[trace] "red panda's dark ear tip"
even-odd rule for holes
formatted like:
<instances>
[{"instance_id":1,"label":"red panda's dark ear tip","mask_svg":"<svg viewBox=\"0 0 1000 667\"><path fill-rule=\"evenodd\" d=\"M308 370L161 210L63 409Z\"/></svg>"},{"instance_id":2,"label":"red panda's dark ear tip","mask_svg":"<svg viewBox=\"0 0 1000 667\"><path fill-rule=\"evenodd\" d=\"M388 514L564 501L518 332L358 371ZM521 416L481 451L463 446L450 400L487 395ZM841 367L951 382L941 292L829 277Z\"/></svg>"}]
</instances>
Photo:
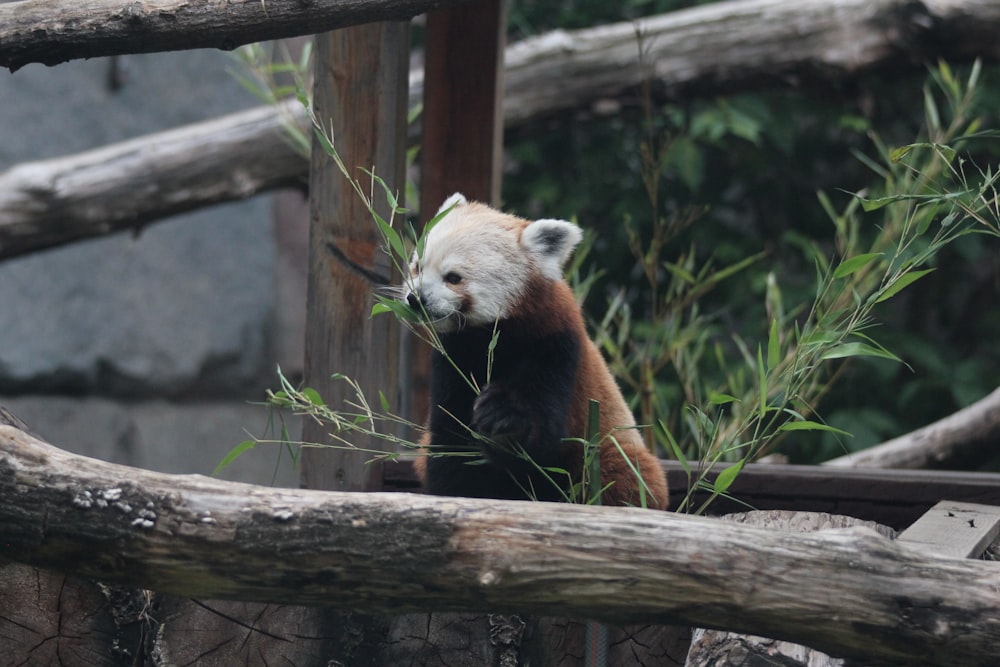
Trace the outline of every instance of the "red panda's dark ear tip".
<instances>
[{"instance_id":1,"label":"red panda's dark ear tip","mask_svg":"<svg viewBox=\"0 0 1000 667\"><path fill-rule=\"evenodd\" d=\"M554 280L561 277L563 266L582 239L582 232L576 224L564 220L550 219L540 219L529 224L522 233L521 242L535 257L543 274Z\"/></svg>"}]
</instances>

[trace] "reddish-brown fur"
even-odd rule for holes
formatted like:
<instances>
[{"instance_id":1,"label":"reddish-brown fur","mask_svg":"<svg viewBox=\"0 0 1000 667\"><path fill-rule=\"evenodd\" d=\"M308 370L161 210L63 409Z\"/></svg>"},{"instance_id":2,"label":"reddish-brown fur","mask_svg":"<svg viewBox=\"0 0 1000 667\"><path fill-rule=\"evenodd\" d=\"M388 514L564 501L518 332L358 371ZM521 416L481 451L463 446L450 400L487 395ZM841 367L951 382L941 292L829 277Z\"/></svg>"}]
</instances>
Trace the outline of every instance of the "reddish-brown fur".
<instances>
[{"instance_id":1,"label":"reddish-brown fur","mask_svg":"<svg viewBox=\"0 0 1000 667\"><path fill-rule=\"evenodd\" d=\"M513 317L537 331L571 330L581 341L580 361L567 426L569 438L583 438L586 432L590 398L600 403L600 432L602 436L600 449L602 484L614 483L602 495L603 504L640 506L642 498L639 481L632 467L638 472L645 485L645 506L656 509L668 509L669 497L665 475L659 461L646 447L635 425L634 418L598 348L588 336L581 311L569 286L563 281L548 282L541 278L534 283L531 295ZM581 471L578 467L573 473L578 477Z\"/></svg>"}]
</instances>

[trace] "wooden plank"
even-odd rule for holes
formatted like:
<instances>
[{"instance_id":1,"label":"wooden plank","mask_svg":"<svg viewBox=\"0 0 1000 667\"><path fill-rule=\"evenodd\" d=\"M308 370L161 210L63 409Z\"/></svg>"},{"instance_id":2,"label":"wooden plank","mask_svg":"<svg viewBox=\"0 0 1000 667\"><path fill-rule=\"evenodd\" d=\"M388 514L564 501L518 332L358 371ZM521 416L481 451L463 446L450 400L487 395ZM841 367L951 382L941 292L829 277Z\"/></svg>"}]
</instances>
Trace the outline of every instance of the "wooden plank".
<instances>
[{"instance_id":1,"label":"wooden plank","mask_svg":"<svg viewBox=\"0 0 1000 667\"><path fill-rule=\"evenodd\" d=\"M483 0L476 3L428 13L427 18L421 160L421 213L424 220L430 218L447 196L458 190L469 198L496 205L499 198L503 119L503 52L505 44L506 13L503 0Z\"/></svg>"},{"instance_id":2,"label":"wooden plank","mask_svg":"<svg viewBox=\"0 0 1000 667\"><path fill-rule=\"evenodd\" d=\"M729 490L734 497L754 509L781 509L828 512L874 521L901 531L943 499L1000 506L1000 474L944 471L853 469L795 465L751 464L744 468ZM417 481L408 462L389 464L385 470L385 489L390 490L414 490ZM671 507L678 507L688 486L688 479L682 467L675 461L664 461L671 492ZM712 513L742 512L751 509L733 500L719 498L711 506ZM697 495L699 500L707 496Z\"/></svg>"},{"instance_id":3,"label":"wooden plank","mask_svg":"<svg viewBox=\"0 0 1000 667\"><path fill-rule=\"evenodd\" d=\"M979 558L987 547L1000 536L1000 507L950 501L946 500L938 503L929 511L899 535L898 540L917 547L925 554L959 558Z\"/></svg>"},{"instance_id":4,"label":"wooden plank","mask_svg":"<svg viewBox=\"0 0 1000 667\"><path fill-rule=\"evenodd\" d=\"M506 3L501 0L484 0L475 3L427 13L420 165L420 214L424 222L433 217L443 201L454 192L460 191L470 199L499 205L503 126L503 60L506 26ZM407 414L418 424L426 421L429 402L429 351L422 341L411 338L406 349L411 380Z\"/></svg>"},{"instance_id":5,"label":"wooden plank","mask_svg":"<svg viewBox=\"0 0 1000 667\"><path fill-rule=\"evenodd\" d=\"M392 282L391 266L368 210L330 158L318 146L313 148L310 178L310 242L304 382L319 391L328 405L341 406L344 399L355 398L345 382L331 380L331 373L340 372L356 380L367 397L376 397L381 389L396 406L399 398L398 361L399 327L391 317L371 318L372 290L380 283ZM394 191L402 193L404 181L409 32L408 22L379 22L316 36L314 110L319 121L333 129L335 145L344 162L362 182L367 178L361 169L373 169ZM365 463L371 456L341 449L305 448L301 457L301 481L308 488L339 490L370 490L381 486L381 467ZM306 419L303 431L304 442L333 444L325 426ZM388 219L386 199L378 190L373 198L382 216ZM384 446L380 441L351 438L358 447L378 449Z\"/></svg>"}]
</instances>

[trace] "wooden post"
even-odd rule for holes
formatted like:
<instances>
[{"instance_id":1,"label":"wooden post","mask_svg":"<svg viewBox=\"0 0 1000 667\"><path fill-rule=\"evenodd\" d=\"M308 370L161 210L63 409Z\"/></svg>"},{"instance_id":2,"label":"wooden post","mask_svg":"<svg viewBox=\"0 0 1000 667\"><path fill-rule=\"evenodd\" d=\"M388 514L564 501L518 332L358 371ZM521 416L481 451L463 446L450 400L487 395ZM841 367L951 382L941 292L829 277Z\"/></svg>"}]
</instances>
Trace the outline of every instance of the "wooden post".
<instances>
[{"instance_id":1,"label":"wooden post","mask_svg":"<svg viewBox=\"0 0 1000 667\"><path fill-rule=\"evenodd\" d=\"M380 389L398 405L399 327L391 317L370 318L373 290L379 284L395 280L370 213L331 159L314 142L310 178L310 242L304 377L306 384L318 390L329 405L339 406L353 395L345 383L331 380L331 373L342 373L357 381L367 397L377 403ZM354 177L365 183L368 178L361 170L370 168L396 192L403 193L408 85L409 23L382 21L320 35L316 37L314 106L317 120L332 130L336 149ZM306 448L301 456L301 482L307 488L338 490L369 490L382 487L381 466L365 463L371 456L345 450ZM326 428L307 419L303 431L303 441L331 444ZM376 191L374 200L384 218L389 219L384 196ZM351 441L364 448L382 448L383 443L356 441Z\"/></svg>"},{"instance_id":2,"label":"wooden post","mask_svg":"<svg viewBox=\"0 0 1000 667\"><path fill-rule=\"evenodd\" d=\"M429 219L447 196L460 190L469 198L495 205L499 204L503 121L503 52L505 44L506 10L504 0L484 0L480 2L427 13L421 173L421 214L424 220Z\"/></svg>"},{"instance_id":3,"label":"wooden post","mask_svg":"<svg viewBox=\"0 0 1000 667\"><path fill-rule=\"evenodd\" d=\"M460 191L469 198L499 206L503 133L503 60L506 26L506 3L502 0L483 0L475 3L427 13L420 180L420 215L424 223L434 215L447 196ZM429 400L429 349L420 341L412 338L408 346L412 405L410 417L420 424L426 420Z\"/></svg>"}]
</instances>

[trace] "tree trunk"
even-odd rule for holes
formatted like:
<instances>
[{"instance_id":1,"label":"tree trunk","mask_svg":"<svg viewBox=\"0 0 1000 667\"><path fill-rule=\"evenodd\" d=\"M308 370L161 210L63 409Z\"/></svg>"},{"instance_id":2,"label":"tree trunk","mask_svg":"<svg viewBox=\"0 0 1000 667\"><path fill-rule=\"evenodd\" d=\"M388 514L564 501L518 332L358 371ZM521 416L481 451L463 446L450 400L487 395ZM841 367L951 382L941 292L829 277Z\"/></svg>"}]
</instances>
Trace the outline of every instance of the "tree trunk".
<instances>
[{"instance_id":1,"label":"tree trunk","mask_svg":"<svg viewBox=\"0 0 1000 667\"><path fill-rule=\"evenodd\" d=\"M992 665L1000 649L1000 571L994 563L927 556L866 530L792 534L638 509L429 497L411 494L350 493L271 489L202 478L146 472L70 454L40 442L11 426L0 426L0 525L4 525L5 556L21 562L123 585L206 599L235 599L326 606L385 613L436 610L570 616L611 623L674 623L724 629L794 641L836 656L876 663ZM821 584L823 595L808 594Z\"/></svg>"},{"instance_id":2,"label":"tree trunk","mask_svg":"<svg viewBox=\"0 0 1000 667\"><path fill-rule=\"evenodd\" d=\"M815 85L822 88L863 71L895 72L905 68L923 70L925 62L939 60L1000 59L1000 3L984 0L930 0L921 4L890 0L807 1L749 0L718 3L631 22L575 31L556 31L509 46L505 55L504 125L512 128L543 116L631 93L646 77L652 80L657 95L687 96L724 93L755 87ZM306 182L309 164L281 140L282 125L290 120L310 134L305 112L293 101L274 109L257 109L63 158L23 164L0 174L0 259L110 232L137 228L171 214L252 195L263 190ZM417 68L410 75L410 109L422 99L424 72ZM9 8L30 3L0 4L0 26ZM8 46L0 29L0 58ZM51 2L29 2L51 12Z\"/></svg>"}]
</instances>

